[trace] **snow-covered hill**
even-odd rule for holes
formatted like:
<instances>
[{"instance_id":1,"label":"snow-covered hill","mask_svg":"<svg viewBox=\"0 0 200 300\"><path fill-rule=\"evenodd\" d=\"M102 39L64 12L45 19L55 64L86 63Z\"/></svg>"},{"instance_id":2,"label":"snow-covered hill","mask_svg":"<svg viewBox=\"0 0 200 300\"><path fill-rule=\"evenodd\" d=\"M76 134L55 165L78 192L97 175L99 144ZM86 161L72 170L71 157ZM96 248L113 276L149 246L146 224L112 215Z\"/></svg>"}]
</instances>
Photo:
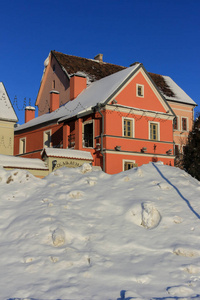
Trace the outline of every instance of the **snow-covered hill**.
<instances>
[{"instance_id":1,"label":"snow-covered hill","mask_svg":"<svg viewBox=\"0 0 200 300\"><path fill-rule=\"evenodd\" d=\"M98 300L147 299L195 299L200 298L200 183L182 170L157 163L152 163L115 175L109 175L85 165L76 169L60 169L43 179L37 179L27 172L18 170L10 171L0 170L0 299L51 299L55 300L78 299Z\"/></svg>"}]
</instances>

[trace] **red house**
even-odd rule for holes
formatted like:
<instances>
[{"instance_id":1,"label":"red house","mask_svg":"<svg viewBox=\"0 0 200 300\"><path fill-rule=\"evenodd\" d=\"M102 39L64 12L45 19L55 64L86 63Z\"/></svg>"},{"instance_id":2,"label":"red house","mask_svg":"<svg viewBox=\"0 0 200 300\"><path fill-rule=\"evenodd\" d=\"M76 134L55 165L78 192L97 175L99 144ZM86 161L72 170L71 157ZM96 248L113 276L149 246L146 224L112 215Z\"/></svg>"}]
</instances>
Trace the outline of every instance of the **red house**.
<instances>
[{"instance_id":1,"label":"red house","mask_svg":"<svg viewBox=\"0 0 200 300\"><path fill-rule=\"evenodd\" d=\"M93 165L101 166L104 171L111 174L126 170L136 165L140 165L153 161L161 161L165 164L174 165L174 139L173 122L175 114L165 97L177 97L166 83L163 76L148 73L142 64L136 63L129 68L103 63L101 55L94 60L89 60L66 55L52 51L48 59L36 102L39 110L39 117L34 118L34 108L28 107L26 111L26 123L17 127L15 131L15 155L20 155L27 157L40 158L41 152L44 147L70 148L88 151L93 155ZM190 104L184 104L192 107L192 117L195 104L192 99Z\"/></svg>"}]
</instances>

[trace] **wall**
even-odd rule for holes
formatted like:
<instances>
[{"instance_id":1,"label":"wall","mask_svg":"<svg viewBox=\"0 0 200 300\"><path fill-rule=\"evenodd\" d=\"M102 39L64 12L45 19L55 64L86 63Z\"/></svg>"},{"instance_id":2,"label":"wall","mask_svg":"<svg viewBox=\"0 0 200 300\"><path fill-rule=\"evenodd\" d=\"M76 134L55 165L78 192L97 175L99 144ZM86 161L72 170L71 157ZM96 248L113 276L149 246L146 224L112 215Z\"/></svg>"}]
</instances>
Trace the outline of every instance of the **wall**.
<instances>
[{"instance_id":1,"label":"wall","mask_svg":"<svg viewBox=\"0 0 200 300\"><path fill-rule=\"evenodd\" d=\"M0 154L11 155L13 155L14 136L14 122L2 121L0 121Z\"/></svg>"},{"instance_id":2,"label":"wall","mask_svg":"<svg viewBox=\"0 0 200 300\"><path fill-rule=\"evenodd\" d=\"M183 147L187 142L188 135L189 133L192 129L194 117L194 106L189 105L185 104L181 104L173 102L169 102L169 103L177 117L178 117L178 129L176 130L174 130L174 143L179 146L179 149L182 154L183 151ZM182 117L187 118L188 122L188 126L187 131L183 131L182 128L182 123L181 121Z\"/></svg>"},{"instance_id":3,"label":"wall","mask_svg":"<svg viewBox=\"0 0 200 300\"><path fill-rule=\"evenodd\" d=\"M62 147L63 135L63 129L62 124L54 124L44 127L40 128L30 131L25 131L21 133L17 133L15 136L14 154L17 155L19 154L19 149L20 139L25 137L26 139L26 153L22 155L21 156L29 158L41 158L40 154L42 150L44 147L43 140L43 136L45 131L51 130L51 144L52 146L56 146L59 148L58 146Z\"/></svg>"},{"instance_id":4,"label":"wall","mask_svg":"<svg viewBox=\"0 0 200 300\"><path fill-rule=\"evenodd\" d=\"M54 89L60 93L60 105L62 105L68 101L70 97L69 80L65 74L64 73L54 56L51 56L50 59L49 63L44 74L38 94L36 102L36 105L38 105L38 114L39 116L49 112L50 102L50 91ZM53 81L55 81L55 88L53 88ZM55 64L55 71L53 71L53 67Z\"/></svg>"},{"instance_id":5,"label":"wall","mask_svg":"<svg viewBox=\"0 0 200 300\"><path fill-rule=\"evenodd\" d=\"M36 177L41 178L42 178L48 175L49 174L49 170L32 169L26 168L26 169L24 168L20 168L22 169L29 172ZM8 168L4 167L5 170L12 170L16 169L16 173L19 168L15 168L13 167L14 168L9 167L11 168L7 167Z\"/></svg>"}]
</instances>

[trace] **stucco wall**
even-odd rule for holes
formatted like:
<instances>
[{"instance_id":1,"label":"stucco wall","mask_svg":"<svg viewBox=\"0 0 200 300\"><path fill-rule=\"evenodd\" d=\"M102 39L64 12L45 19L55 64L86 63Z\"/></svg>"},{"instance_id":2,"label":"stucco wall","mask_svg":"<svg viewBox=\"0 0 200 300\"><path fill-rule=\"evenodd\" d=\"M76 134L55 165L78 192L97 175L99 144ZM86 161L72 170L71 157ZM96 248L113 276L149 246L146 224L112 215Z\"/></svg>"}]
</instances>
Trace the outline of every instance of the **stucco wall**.
<instances>
[{"instance_id":1,"label":"stucco wall","mask_svg":"<svg viewBox=\"0 0 200 300\"><path fill-rule=\"evenodd\" d=\"M13 155L14 136L14 122L2 121L0 121L0 154L11 155Z\"/></svg>"},{"instance_id":2,"label":"stucco wall","mask_svg":"<svg viewBox=\"0 0 200 300\"><path fill-rule=\"evenodd\" d=\"M38 114L39 116L49 112L50 104L50 91L54 89L57 91L60 93L60 105L62 105L68 101L69 101L70 95L69 84L69 80L54 57L53 56L50 60L43 77L38 95L37 99L36 104L38 104ZM54 80L55 82L55 88L54 88L53 83ZM55 71L53 70L53 66L55 66Z\"/></svg>"},{"instance_id":3,"label":"stucco wall","mask_svg":"<svg viewBox=\"0 0 200 300\"><path fill-rule=\"evenodd\" d=\"M194 106L189 105L185 104L180 104L172 102L169 102L169 103L177 117L178 117L178 129L176 130L174 130L174 143L179 146L179 149L181 153L183 151L183 147L187 142L188 135L189 133L192 129L194 117ZM187 120L187 130L182 130L182 118L186 118Z\"/></svg>"}]
</instances>

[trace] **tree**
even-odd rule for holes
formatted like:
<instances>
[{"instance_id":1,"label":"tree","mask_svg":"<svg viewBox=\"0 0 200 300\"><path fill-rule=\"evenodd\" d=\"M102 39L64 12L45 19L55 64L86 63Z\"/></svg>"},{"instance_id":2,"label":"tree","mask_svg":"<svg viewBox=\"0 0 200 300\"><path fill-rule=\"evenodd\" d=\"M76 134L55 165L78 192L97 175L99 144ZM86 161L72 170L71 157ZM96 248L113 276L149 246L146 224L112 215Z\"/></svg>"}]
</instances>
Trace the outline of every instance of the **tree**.
<instances>
[{"instance_id":1,"label":"tree","mask_svg":"<svg viewBox=\"0 0 200 300\"><path fill-rule=\"evenodd\" d=\"M192 131L189 134L187 143L185 147L184 148L183 162L183 166L186 172L187 172L192 176L199 180L200 180L200 114L198 114L198 116L194 122Z\"/></svg>"}]
</instances>

